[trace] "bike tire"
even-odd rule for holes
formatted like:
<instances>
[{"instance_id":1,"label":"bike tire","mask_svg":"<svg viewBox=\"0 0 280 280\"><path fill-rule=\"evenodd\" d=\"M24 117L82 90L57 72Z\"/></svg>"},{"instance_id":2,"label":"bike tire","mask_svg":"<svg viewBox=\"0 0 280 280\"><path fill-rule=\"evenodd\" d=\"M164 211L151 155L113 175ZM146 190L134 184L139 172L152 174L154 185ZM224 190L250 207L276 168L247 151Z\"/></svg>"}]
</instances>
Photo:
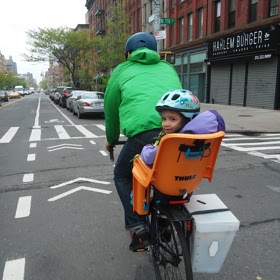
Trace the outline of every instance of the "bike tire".
<instances>
[{"instance_id":1,"label":"bike tire","mask_svg":"<svg viewBox=\"0 0 280 280\"><path fill-rule=\"evenodd\" d=\"M166 226L162 227L160 224L162 217L158 210L154 209L151 214L151 226L150 230L151 234L151 245L154 269L157 280L166 279L178 279L193 280L193 276L191 262L189 243L185 235L184 229L181 225L181 222L175 221L170 221L166 219Z\"/></svg>"}]
</instances>

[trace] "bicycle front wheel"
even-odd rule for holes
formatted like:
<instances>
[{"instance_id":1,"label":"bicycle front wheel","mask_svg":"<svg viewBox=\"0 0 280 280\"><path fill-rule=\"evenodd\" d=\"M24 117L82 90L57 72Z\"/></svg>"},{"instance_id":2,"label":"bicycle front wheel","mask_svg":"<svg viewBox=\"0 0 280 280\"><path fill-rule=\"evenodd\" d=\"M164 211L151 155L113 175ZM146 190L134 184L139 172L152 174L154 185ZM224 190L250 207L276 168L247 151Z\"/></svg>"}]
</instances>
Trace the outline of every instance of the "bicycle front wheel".
<instances>
[{"instance_id":1,"label":"bicycle front wheel","mask_svg":"<svg viewBox=\"0 0 280 280\"><path fill-rule=\"evenodd\" d=\"M166 279L179 279L192 280L193 278L190 255L189 244L185 236L183 228L181 225L181 222L171 221L162 217L159 212L155 210L152 214L151 221L151 237L154 271L155 269L156 278L157 280Z\"/></svg>"}]
</instances>

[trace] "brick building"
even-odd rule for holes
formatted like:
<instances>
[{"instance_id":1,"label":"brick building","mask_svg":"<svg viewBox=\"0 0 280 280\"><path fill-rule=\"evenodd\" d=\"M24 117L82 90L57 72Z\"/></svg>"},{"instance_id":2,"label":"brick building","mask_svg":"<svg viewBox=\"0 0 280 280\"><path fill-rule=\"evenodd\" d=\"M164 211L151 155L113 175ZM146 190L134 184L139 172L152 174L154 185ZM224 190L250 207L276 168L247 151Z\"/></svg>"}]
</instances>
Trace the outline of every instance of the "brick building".
<instances>
[{"instance_id":1,"label":"brick building","mask_svg":"<svg viewBox=\"0 0 280 280\"><path fill-rule=\"evenodd\" d=\"M183 87L189 89L198 96L202 102L212 102L231 105L258 107L274 109L280 109L280 0L274 0L135 0L128 0L128 12L130 16L131 33L142 31L155 33L155 19L156 3L160 3L159 14L160 18L174 19L168 24L160 24L159 30L164 31L167 36L159 41L159 50L172 51L176 56L175 68L181 79ZM87 0L95 5L110 9L109 0ZM101 20L92 17L90 25L103 27Z\"/></svg>"},{"instance_id":2,"label":"brick building","mask_svg":"<svg viewBox=\"0 0 280 280\"><path fill-rule=\"evenodd\" d=\"M6 62L5 58L3 54L2 55L0 50L0 71L3 72L7 71Z\"/></svg>"}]
</instances>

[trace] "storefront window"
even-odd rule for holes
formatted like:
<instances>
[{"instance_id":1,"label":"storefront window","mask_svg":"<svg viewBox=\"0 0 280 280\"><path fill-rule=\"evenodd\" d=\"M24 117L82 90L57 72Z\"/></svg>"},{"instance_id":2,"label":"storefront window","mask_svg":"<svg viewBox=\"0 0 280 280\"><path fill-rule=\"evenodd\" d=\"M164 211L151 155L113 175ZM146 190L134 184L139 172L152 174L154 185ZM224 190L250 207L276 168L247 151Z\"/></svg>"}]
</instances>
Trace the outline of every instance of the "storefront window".
<instances>
[{"instance_id":1,"label":"storefront window","mask_svg":"<svg viewBox=\"0 0 280 280\"><path fill-rule=\"evenodd\" d=\"M278 0L270 0L269 3L269 17L273 16L278 15Z\"/></svg>"}]
</instances>

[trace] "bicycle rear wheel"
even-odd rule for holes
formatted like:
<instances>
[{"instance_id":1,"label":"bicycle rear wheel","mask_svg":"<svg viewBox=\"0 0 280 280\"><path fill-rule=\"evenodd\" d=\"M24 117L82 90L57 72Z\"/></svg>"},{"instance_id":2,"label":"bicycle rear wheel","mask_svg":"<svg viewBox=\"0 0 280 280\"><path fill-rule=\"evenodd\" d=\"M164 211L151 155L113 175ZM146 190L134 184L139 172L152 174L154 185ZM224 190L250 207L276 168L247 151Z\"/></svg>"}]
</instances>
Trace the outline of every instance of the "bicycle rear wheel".
<instances>
[{"instance_id":1,"label":"bicycle rear wheel","mask_svg":"<svg viewBox=\"0 0 280 280\"><path fill-rule=\"evenodd\" d=\"M192 280L193 278L190 255L189 245L187 240L183 229L180 222L174 221L169 221L168 219L164 219L157 209L151 212L151 243L153 258L153 263L156 276L156 280L167 279L179 279Z\"/></svg>"}]
</instances>

